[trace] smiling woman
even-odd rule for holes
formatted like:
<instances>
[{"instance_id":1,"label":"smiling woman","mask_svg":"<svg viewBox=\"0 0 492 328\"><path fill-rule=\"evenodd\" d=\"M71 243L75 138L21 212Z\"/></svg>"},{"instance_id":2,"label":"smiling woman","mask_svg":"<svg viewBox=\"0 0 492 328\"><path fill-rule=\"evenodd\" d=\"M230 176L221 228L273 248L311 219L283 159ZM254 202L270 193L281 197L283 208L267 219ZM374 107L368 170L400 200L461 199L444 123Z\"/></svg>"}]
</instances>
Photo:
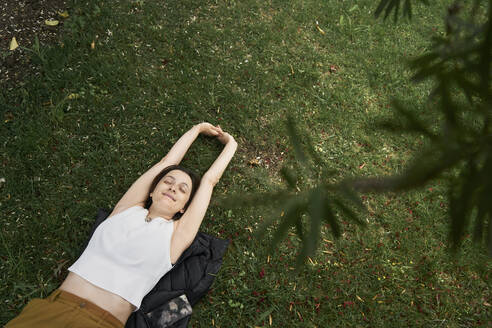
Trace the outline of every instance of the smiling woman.
<instances>
[{"instance_id":1,"label":"smiling woman","mask_svg":"<svg viewBox=\"0 0 492 328\"><path fill-rule=\"evenodd\" d=\"M75 327L124 327L131 314L139 309L143 298L152 290L157 283L174 265L179 257L191 244L196 236L209 204L213 189L233 156L237 147L234 138L220 128L207 123L202 123L195 126L183 135L164 158L136 180L119 201L110 215L94 232L85 250L74 264L68 268L70 272L61 286L45 299L34 298L28 303L19 316L10 321L5 327L9 328L32 327L66 327L76 323ZM189 170L178 165L191 144L200 133L217 137L221 143L226 144L222 152L201 179ZM167 260L162 264L162 257Z\"/></svg>"},{"instance_id":2,"label":"smiling woman","mask_svg":"<svg viewBox=\"0 0 492 328\"><path fill-rule=\"evenodd\" d=\"M159 216L163 217L167 219L179 220L186 209L187 209L200 185L200 178L190 170L182 166L176 165L171 165L160 172L154 179L149 189L149 195L145 203L145 208L149 209L148 217L151 218ZM160 202L165 196L164 200L172 199L173 203L165 202Z\"/></svg>"}]
</instances>

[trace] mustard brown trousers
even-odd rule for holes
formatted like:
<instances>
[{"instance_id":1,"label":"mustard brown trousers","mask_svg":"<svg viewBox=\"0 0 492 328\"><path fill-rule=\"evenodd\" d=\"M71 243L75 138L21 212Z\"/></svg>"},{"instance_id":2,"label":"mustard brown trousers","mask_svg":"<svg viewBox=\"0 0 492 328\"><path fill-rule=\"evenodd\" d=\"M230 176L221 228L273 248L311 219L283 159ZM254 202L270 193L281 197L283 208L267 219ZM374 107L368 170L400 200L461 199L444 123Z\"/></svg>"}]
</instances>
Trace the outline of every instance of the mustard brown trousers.
<instances>
[{"instance_id":1,"label":"mustard brown trousers","mask_svg":"<svg viewBox=\"0 0 492 328\"><path fill-rule=\"evenodd\" d=\"M30 328L34 327L41 328L123 328L124 324L121 322L109 312L86 300L68 292L56 289L46 299L38 298L31 299L18 316L14 318L6 324L5 328Z\"/></svg>"}]
</instances>

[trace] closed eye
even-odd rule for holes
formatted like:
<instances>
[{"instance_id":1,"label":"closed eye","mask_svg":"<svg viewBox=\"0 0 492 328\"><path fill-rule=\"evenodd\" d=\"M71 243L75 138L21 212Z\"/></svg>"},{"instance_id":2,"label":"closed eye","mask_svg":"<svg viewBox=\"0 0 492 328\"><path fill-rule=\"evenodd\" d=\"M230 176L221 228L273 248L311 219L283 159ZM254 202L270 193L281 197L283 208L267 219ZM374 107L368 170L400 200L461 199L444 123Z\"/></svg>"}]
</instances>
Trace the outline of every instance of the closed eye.
<instances>
[{"instance_id":1,"label":"closed eye","mask_svg":"<svg viewBox=\"0 0 492 328\"><path fill-rule=\"evenodd\" d=\"M169 177L162 181L165 182L163 183L170 184L172 183L176 180L172 177ZM181 189L180 187L180 191L183 191L181 192L185 193L188 191L182 187ZM183 185L187 187L187 184L185 183L180 184Z\"/></svg>"}]
</instances>

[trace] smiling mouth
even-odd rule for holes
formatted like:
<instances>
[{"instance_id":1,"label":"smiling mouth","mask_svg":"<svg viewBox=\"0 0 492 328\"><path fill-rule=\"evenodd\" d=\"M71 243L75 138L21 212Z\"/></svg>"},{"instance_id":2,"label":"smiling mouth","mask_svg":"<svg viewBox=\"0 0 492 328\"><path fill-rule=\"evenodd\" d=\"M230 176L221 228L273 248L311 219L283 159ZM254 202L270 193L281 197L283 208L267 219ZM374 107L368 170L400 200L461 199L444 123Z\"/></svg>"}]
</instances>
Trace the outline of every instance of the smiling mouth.
<instances>
[{"instance_id":1,"label":"smiling mouth","mask_svg":"<svg viewBox=\"0 0 492 328\"><path fill-rule=\"evenodd\" d=\"M168 194L164 193L162 194L168 197L174 201L176 200L171 196Z\"/></svg>"}]
</instances>

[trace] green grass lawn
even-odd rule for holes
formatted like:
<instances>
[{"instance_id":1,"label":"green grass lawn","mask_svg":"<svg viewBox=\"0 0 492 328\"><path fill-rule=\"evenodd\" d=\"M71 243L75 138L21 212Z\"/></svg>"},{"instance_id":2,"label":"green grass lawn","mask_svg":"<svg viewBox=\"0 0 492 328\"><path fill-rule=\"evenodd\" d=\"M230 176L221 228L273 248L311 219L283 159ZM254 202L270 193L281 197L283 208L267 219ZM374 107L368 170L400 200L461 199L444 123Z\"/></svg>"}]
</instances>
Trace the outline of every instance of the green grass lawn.
<instances>
[{"instance_id":1,"label":"green grass lawn","mask_svg":"<svg viewBox=\"0 0 492 328\"><path fill-rule=\"evenodd\" d=\"M431 102L426 101L431 83L411 84L412 72L403 65L404 60L423 54L430 48L430 36L444 33L443 18L450 1L431 1L431 7L415 6L413 21L384 22L373 17L378 1L210 1L90 0L72 4L69 18L63 22L64 41L50 48L42 46L32 58L42 69L42 73L0 93L2 112L1 145L2 179L0 206L2 215L0 280L0 325L8 322L32 297L45 297L65 279L68 267L78 258L90 231L98 208L112 208L136 179L166 154L176 140L194 124L204 121L219 125L237 139L238 150L215 190L214 196L275 190L283 184L278 170L293 155L285 131L286 113L292 113L303 130L310 135L319 154L338 172L337 178L400 173L415 152L428 142L419 136L393 135L374 128L374 122L394 115L389 103L392 96L400 99L430 122L437 121ZM466 237L460 255L449 257L446 188L444 181L436 181L421 190L401 194L361 195L369 209L364 230L341 217L343 236L336 241L328 227L323 227L319 250L296 275L294 267L299 241L293 230L271 253L268 249L270 238L254 239L254 232L264 219L282 214L271 208L229 209L212 200L201 230L232 241L212 289L193 310L192 327L485 327L491 324L490 259ZM181 163L203 175L223 148L218 141L200 136Z\"/></svg>"}]
</instances>

